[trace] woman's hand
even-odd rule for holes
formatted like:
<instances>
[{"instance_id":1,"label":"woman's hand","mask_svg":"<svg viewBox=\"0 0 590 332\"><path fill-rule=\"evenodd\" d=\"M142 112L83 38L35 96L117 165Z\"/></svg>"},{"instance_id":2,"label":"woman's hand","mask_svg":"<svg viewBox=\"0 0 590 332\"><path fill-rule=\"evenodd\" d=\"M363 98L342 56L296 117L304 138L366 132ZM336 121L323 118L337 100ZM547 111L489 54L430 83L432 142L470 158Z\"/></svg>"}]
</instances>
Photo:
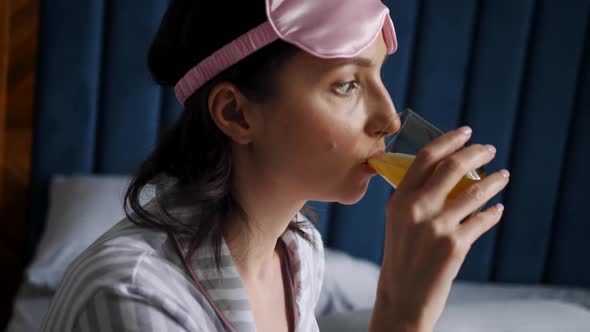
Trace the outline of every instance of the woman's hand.
<instances>
[{"instance_id":1,"label":"woman's hand","mask_svg":"<svg viewBox=\"0 0 590 332\"><path fill-rule=\"evenodd\" d=\"M441 136L419 152L404 179L388 203L386 213L386 227L384 253L375 307L370 331L400 330L415 331L431 331L442 313L452 284L472 244L499 221L504 207L500 204L470 216L470 214L488 201L506 186L509 180L509 173L505 170L492 174L474 184L453 200L447 202L447 196L465 174L490 162L495 156L495 150L492 146L474 145L462 148L471 136L471 129L464 127Z\"/></svg>"}]
</instances>

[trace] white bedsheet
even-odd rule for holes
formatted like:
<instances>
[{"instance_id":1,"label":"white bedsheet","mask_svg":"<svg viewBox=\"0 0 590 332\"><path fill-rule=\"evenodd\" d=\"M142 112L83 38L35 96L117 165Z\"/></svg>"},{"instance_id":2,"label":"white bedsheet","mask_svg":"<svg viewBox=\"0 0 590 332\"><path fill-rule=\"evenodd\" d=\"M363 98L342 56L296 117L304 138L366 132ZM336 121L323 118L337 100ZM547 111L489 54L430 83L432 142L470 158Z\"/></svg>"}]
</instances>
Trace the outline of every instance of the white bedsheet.
<instances>
[{"instance_id":1,"label":"white bedsheet","mask_svg":"<svg viewBox=\"0 0 590 332\"><path fill-rule=\"evenodd\" d=\"M488 301L465 303L454 303L448 304L436 327L434 332L586 332L590 331L590 311L576 305L553 300L511 300L507 301ZM371 312L365 310L344 314L339 314L328 316L318 320L321 332L367 332Z\"/></svg>"},{"instance_id":2,"label":"white bedsheet","mask_svg":"<svg viewBox=\"0 0 590 332\"><path fill-rule=\"evenodd\" d=\"M12 315L6 330L8 332L20 332L39 331L41 323L48 309L50 301L55 291L46 289L41 289L26 282L21 285L14 302Z\"/></svg>"},{"instance_id":3,"label":"white bedsheet","mask_svg":"<svg viewBox=\"0 0 590 332\"><path fill-rule=\"evenodd\" d=\"M590 331L590 291L578 289L551 287L500 285L457 282L453 287L445 312L437 328L436 332L458 331L481 332L541 331L586 332ZM40 325L47 310L53 291L40 289L26 283L21 286L15 301L14 311L6 332L26 332L39 331ZM353 312L332 314L319 319L320 329L325 332L367 331L370 309L361 309Z\"/></svg>"}]
</instances>

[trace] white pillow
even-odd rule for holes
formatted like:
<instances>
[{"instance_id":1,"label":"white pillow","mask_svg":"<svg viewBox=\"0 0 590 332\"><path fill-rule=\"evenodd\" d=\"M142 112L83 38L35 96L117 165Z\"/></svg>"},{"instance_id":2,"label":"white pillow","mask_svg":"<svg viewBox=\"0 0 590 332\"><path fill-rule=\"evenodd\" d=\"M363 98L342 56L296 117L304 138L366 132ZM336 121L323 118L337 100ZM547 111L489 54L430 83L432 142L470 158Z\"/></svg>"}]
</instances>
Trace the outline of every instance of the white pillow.
<instances>
[{"instance_id":1,"label":"white pillow","mask_svg":"<svg viewBox=\"0 0 590 332\"><path fill-rule=\"evenodd\" d=\"M322 316L337 313L342 313L372 308L374 304L380 270L379 266L371 262L353 257L343 252L325 249L325 271L321 294L315 310L316 316Z\"/></svg>"},{"instance_id":2,"label":"white pillow","mask_svg":"<svg viewBox=\"0 0 590 332\"><path fill-rule=\"evenodd\" d=\"M56 288L65 270L72 260L117 222L124 218L123 205L123 197L130 180L129 176L57 176L50 182L49 200L45 231L37 248L35 256L27 271L28 280L33 284L41 287Z\"/></svg>"}]
</instances>

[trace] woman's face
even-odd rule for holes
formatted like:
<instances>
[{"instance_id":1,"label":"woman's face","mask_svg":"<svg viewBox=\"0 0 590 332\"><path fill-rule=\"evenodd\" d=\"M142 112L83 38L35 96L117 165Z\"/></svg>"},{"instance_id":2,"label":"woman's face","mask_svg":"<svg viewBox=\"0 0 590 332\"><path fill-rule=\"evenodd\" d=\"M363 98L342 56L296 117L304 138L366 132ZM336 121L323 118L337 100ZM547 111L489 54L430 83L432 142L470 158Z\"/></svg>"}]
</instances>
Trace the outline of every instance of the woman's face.
<instances>
[{"instance_id":1,"label":"woman's face","mask_svg":"<svg viewBox=\"0 0 590 332\"><path fill-rule=\"evenodd\" d=\"M390 133L398 130L400 126L392 100L381 79L381 68L387 53L383 38L378 38L369 48L353 59L319 59L301 51L280 68L277 81L277 95L258 105L257 128L252 144L252 157L258 171L274 183L300 196L305 200L335 201L345 204L351 204L360 200L367 190L369 180L374 174L366 164L368 157L376 152L384 150L384 140L382 132Z\"/></svg>"}]
</instances>

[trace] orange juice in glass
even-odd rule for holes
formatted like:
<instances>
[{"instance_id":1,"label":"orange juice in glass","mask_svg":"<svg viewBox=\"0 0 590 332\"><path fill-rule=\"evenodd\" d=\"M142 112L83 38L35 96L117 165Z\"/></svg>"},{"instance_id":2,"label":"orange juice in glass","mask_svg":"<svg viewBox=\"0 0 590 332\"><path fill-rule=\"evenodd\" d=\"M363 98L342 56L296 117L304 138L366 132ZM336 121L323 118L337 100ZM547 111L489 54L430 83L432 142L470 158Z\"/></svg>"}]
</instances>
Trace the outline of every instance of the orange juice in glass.
<instances>
[{"instance_id":1,"label":"orange juice in glass","mask_svg":"<svg viewBox=\"0 0 590 332\"><path fill-rule=\"evenodd\" d=\"M385 154L368 160L370 166L395 188L400 184L409 168L413 162L417 153L430 142L443 134L443 132L411 110L407 109L400 114L401 127L387 146ZM458 183L449 194L447 199L454 199L472 184L484 178L486 174L482 168L467 173Z\"/></svg>"}]
</instances>

